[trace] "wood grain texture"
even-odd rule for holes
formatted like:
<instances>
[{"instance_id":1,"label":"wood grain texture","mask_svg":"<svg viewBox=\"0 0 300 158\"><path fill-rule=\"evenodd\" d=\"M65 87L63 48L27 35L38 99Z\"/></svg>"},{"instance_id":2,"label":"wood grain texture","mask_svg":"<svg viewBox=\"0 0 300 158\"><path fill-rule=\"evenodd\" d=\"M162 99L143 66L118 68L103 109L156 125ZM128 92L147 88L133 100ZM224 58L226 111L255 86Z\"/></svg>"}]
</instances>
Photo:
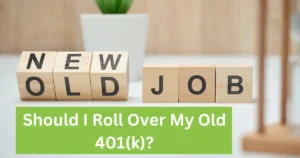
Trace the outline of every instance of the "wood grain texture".
<instances>
[{"instance_id":1,"label":"wood grain texture","mask_svg":"<svg viewBox=\"0 0 300 158\"><path fill-rule=\"evenodd\" d=\"M91 83L92 96L93 100L125 101L128 100L129 80L129 68L128 70L129 63L128 52L124 52L118 51L114 52L112 51L104 51L102 52L93 52L92 62L91 67L90 73ZM99 55L102 55L103 62L99 60L101 59ZM107 66L102 67L103 64L104 66L107 62ZM101 84L103 80L105 84Z\"/></svg>"},{"instance_id":2,"label":"wood grain texture","mask_svg":"<svg viewBox=\"0 0 300 158\"><path fill-rule=\"evenodd\" d=\"M90 80L90 68L92 57L92 52L57 52L56 60L53 71L53 78L55 87L56 97L58 101L66 101L75 100L79 101L86 100L92 100ZM81 55L79 56L72 56L68 65L67 59L69 54ZM68 68L68 66L71 67L72 68Z\"/></svg>"},{"instance_id":3,"label":"wood grain texture","mask_svg":"<svg viewBox=\"0 0 300 158\"><path fill-rule=\"evenodd\" d=\"M44 100L42 101L51 100L56 100L54 85L53 79L53 75L52 73L56 57L56 52L22 52L19 62L18 66L17 73L16 72L17 77L19 92L21 100ZM31 62L30 59L29 61L31 54L35 56L37 60L37 63L41 64L41 67L37 66L34 61L35 61L33 57ZM29 87L25 84L29 81ZM31 65L28 68L27 65Z\"/></svg>"},{"instance_id":4,"label":"wood grain texture","mask_svg":"<svg viewBox=\"0 0 300 158\"><path fill-rule=\"evenodd\" d=\"M181 52L190 53L197 53L201 48L201 25L200 27L202 17L201 16L201 0L188 0L184 1L178 0L146 0L146 13L150 14L149 34L148 39L148 44L147 51L155 53L175 53L177 54Z\"/></svg>"},{"instance_id":5,"label":"wood grain texture","mask_svg":"<svg viewBox=\"0 0 300 158\"><path fill-rule=\"evenodd\" d=\"M296 157L300 156L300 136L294 133L299 127L295 127L279 125L273 125L265 127L265 133L257 133L259 132L249 134L243 138L243 150L247 151L256 152L263 152L277 154L282 154L295 155Z\"/></svg>"},{"instance_id":6,"label":"wood grain texture","mask_svg":"<svg viewBox=\"0 0 300 158\"><path fill-rule=\"evenodd\" d=\"M99 12L97 8L92 0L82 1L84 0L63 0L65 1L57 0L50 1L28 0L0 0L0 44L0 52L19 52L23 50L34 50L65 51L82 50L83 46L82 41L80 27L80 21L79 17L80 13L84 12L88 13Z\"/></svg>"},{"instance_id":7,"label":"wood grain texture","mask_svg":"<svg viewBox=\"0 0 300 158\"><path fill-rule=\"evenodd\" d=\"M263 134L264 130L264 111L265 91L264 84L265 86L265 65L266 45L266 33L267 15L267 11L268 1L266 0L261 0L259 4L259 15L258 20L259 28L257 33L258 39L257 38L258 48L258 77L258 87L259 85L258 92L258 106L257 110L258 116L257 122L258 126L258 132Z\"/></svg>"},{"instance_id":8,"label":"wood grain texture","mask_svg":"<svg viewBox=\"0 0 300 158\"><path fill-rule=\"evenodd\" d=\"M147 53L182 54L201 54L205 53L216 54L248 54L257 52L256 44L257 36L257 19L258 0L183 0L136 0L128 13L150 13L150 23L147 48ZM30 0L0 0L0 53L18 53L25 50L47 51L83 51L83 45L79 15L82 13L100 13L93 0L54 0L50 1ZM281 0L269 0L268 38L267 47L268 52L275 54L280 54L281 44L281 4Z\"/></svg>"},{"instance_id":9,"label":"wood grain texture","mask_svg":"<svg viewBox=\"0 0 300 158\"><path fill-rule=\"evenodd\" d=\"M145 65L143 68L143 74L142 81L143 79L142 88L142 99L144 103L177 103L178 101L178 69L179 69L177 65Z\"/></svg>"},{"instance_id":10,"label":"wood grain texture","mask_svg":"<svg viewBox=\"0 0 300 158\"><path fill-rule=\"evenodd\" d=\"M185 65L179 67L179 102L201 103L202 102L211 103L215 102L215 97L216 97L215 93L216 89L215 84L216 79L215 70L215 65Z\"/></svg>"},{"instance_id":11,"label":"wood grain texture","mask_svg":"<svg viewBox=\"0 0 300 158\"><path fill-rule=\"evenodd\" d=\"M249 65L216 65L216 102L219 103L248 103L252 102L253 90L253 67Z\"/></svg>"},{"instance_id":12,"label":"wood grain texture","mask_svg":"<svg viewBox=\"0 0 300 158\"><path fill-rule=\"evenodd\" d=\"M242 0L232 0L228 1L214 0L208 1L203 1L202 8L202 33L201 40L203 48L200 51L211 53L226 53L230 54L239 53L252 53L256 51L255 41L256 21L256 1Z\"/></svg>"},{"instance_id":13,"label":"wood grain texture","mask_svg":"<svg viewBox=\"0 0 300 158\"><path fill-rule=\"evenodd\" d=\"M282 37L281 42L282 40L281 63L281 109L281 114L280 119L281 125L286 125L287 123L287 114L288 94L288 78L289 72L288 74L289 69L288 67L289 61L288 57L290 38L289 39L290 31L290 9L291 7L290 0L284 0L282 6L283 10L282 15L283 20L282 29Z\"/></svg>"}]
</instances>

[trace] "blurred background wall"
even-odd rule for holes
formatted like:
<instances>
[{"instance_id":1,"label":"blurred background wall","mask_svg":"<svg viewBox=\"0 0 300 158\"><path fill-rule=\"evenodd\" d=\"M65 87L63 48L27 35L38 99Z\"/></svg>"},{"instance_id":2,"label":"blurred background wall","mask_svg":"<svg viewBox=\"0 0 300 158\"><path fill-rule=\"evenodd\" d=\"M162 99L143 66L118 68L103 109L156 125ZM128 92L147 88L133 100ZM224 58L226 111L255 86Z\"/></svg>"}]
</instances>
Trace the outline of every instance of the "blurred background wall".
<instances>
[{"instance_id":1,"label":"blurred background wall","mask_svg":"<svg viewBox=\"0 0 300 158\"><path fill-rule=\"evenodd\" d=\"M257 20L258 0L135 0L129 13L146 13L150 14L150 22L148 35L147 54L156 54L160 53L169 54L250 54L256 52L257 38ZM24 50L44 50L67 51L79 51L83 50L83 44L80 25L80 13L100 13L93 0L0 0L0 53L18 53ZM268 52L271 54L279 54L281 47L281 0L269 0L268 16Z\"/></svg>"}]
</instances>

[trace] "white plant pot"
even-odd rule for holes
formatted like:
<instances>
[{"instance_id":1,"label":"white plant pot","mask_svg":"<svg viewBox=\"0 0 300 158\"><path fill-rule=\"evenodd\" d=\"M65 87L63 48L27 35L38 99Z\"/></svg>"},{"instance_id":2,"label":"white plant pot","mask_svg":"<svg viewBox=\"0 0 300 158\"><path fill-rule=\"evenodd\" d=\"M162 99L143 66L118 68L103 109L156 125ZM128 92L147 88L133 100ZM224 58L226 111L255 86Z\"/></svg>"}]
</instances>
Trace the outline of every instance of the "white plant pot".
<instances>
[{"instance_id":1,"label":"white plant pot","mask_svg":"<svg viewBox=\"0 0 300 158\"><path fill-rule=\"evenodd\" d=\"M142 78L142 69L145 52L147 38L149 18L148 14L117 14L113 15L107 14L81 14L81 26L85 51L128 51L129 55L129 67L130 81L136 81Z\"/></svg>"}]
</instances>

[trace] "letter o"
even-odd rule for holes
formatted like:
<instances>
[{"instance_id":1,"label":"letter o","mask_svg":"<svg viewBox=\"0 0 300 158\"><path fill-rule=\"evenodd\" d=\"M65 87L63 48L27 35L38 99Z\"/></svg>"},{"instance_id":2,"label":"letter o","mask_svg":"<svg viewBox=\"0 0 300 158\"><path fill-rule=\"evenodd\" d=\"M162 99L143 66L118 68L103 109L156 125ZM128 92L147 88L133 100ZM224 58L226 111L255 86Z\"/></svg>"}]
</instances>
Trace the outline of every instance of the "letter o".
<instances>
[{"instance_id":1,"label":"letter o","mask_svg":"<svg viewBox=\"0 0 300 158\"><path fill-rule=\"evenodd\" d=\"M40 96L44 93L45 89L45 86L43 82L39 77L33 76L28 78L27 77L26 84L25 82L27 92L33 96ZM40 90L37 92L33 92L30 86L30 84L33 80L34 82L34 80L38 82L40 85Z\"/></svg>"},{"instance_id":2,"label":"letter o","mask_svg":"<svg viewBox=\"0 0 300 158\"><path fill-rule=\"evenodd\" d=\"M210 118L208 114L202 114L199 116L199 120L198 120L200 125L202 126L206 126L210 124ZM205 117L206 117L207 121L204 123L202 122L202 118Z\"/></svg>"},{"instance_id":3,"label":"letter o","mask_svg":"<svg viewBox=\"0 0 300 158\"><path fill-rule=\"evenodd\" d=\"M52 124L52 118L50 117L45 117L43 123L44 121L44 125L47 126L51 126Z\"/></svg>"},{"instance_id":4,"label":"letter o","mask_svg":"<svg viewBox=\"0 0 300 158\"><path fill-rule=\"evenodd\" d=\"M128 118L128 121L129 125L133 126L137 126L139 123L139 118L137 114L130 114ZM132 117L135 118L135 122L132 121Z\"/></svg>"},{"instance_id":5,"label":"letter o","mask_svg":"<svg viewBox=\"0 0 300 158\"><path fill-rule=\"evenodd\" d=\"M191 93L195 95L199 95L203 93L206 89L206 82L205 80L202 76L196 75L194 76L193 76L189 79L188 84L188 88ZM201 81L202 85L201 89L197 91L193 89L192 84L195 79L199 79Z\"/></svg>"},{"instance_id":6,"label":"letter o","mask_svg":"<svg viewBox=\"0 0 300 158\"><path fill-rule=\"evenodd\" d=\"M103 121L104 125L109 126L112 124L112 118L110 117L105 117Z\"/></svg>"}]
</instances>

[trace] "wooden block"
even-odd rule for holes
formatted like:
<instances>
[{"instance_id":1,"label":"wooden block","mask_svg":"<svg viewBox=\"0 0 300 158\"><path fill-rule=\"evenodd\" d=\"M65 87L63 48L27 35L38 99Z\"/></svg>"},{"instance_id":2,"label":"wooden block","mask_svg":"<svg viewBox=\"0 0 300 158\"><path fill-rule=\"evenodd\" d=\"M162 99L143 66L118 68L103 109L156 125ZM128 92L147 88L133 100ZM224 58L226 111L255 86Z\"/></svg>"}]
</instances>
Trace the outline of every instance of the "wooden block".
<instances>
[{"instance_id":1,"label":"wooden block","mask_svg":"<svg viewBox=\"0 0 300 158\"><path fill-rule=\"evenodd\" d=\"M244 137L242 145L243 145L243 149L246 151L259 152L264 152L282 154L296 155L300 156L300 136L298 135L294 135L293 133L294 127L286 125L272 125L270 126L266 126L264 130L264 133L257 133L259 132L252 133Z\"/></svg>"},{"instance_id":2,"label":"wooden block","mask_svg":"<svg viewBox=\"0 0 300 158\"><path fill-rule=\"evenodd\" d=\"M55 61L56 56L56 52L22 52L19 62L17 73L17 77L20 96L21 100L56 100L52 72Z\"/></svg>"},{"instance_id":3,"label":"wooden block","mask_svg":"<svg viewBox=\"0 0 300 158\"><path fill-rule=\"evenodd\" d=\"M192 103L201 102L208 102L210 103L215 102L215 72L215 65L188 65L184 66L180 66L179 69L179 102L188 102Z\"/></svg>"},{"instance_id":4,"label":"wooden block","mask_svg":"<svg viewBox=\"0 0 300 158\"><path fill-rule=\"evenodd\" d=\"M92 100L91 91L90 81L90 77L89 73L92 56L92 52L58 52L57 55L53 72L54 81L57 100L65 101L66 100Z\"/></svg>"},{"instance_id":5,"label":"wooden block","mask_svg":"<svg viewBox=\"0 0 300 158\"><path fill-rule=\"evenodd\" d=\"M252 102L253 77L253 68L252 66L244 65L216 65L216 102L221 103L248 103Z\"/></svg>"},{"instance_id":6,"label":"wooden block","mask_svg":"<svg viewBox=\"0 0 300 158\"><path fill-rule=\"evenodd\" d=\"M91 69L90 73L92 89L92 96L93 100L128 100L129 78L129 69L128 52L116 51L115 52L111 51L104 51L102 52L94 52L93 55Z\"/></svg>"},{"instance_id":7,"label":"wooden block","mask_svg":"<svg viewBox=\"0 0 300 158\"><path fill-rule=\"evenodd\" d=\"M172 65L165 66L161 65L147 65L143 67L143 102L162 103L173 103L178 102L178 66Z\"/></svg>"}]
</instances>

